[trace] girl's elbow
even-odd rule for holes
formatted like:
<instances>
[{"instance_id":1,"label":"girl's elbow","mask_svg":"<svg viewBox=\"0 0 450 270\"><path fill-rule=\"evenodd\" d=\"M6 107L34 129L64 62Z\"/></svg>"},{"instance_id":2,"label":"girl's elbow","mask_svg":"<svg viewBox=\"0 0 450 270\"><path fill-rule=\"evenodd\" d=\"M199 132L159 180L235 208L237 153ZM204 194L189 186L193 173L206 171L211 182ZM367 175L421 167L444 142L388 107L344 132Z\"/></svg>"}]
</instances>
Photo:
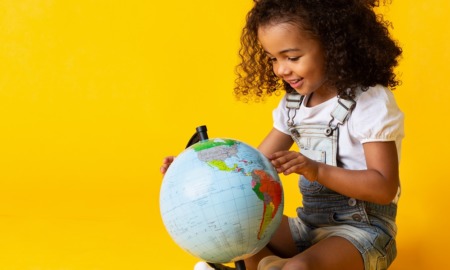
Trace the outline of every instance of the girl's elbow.
<instances>
[{"instance_id":1,"label":"girl's elbow","mask_svg":"<svg viewBox=\"0 0 450 270\"><path fill-rule=\"evenodd\" d=\"M381 205L389 205L394 199L394 197L388 197L384 196L387 198L383 198L381 199L377 202L375 202Z\"/></svg>"},{"instance_id":2,"label":"girl's elbow","mask_svg":"<svg viewBox=\"0 0 450 270\"><path fill-rule=\"evenodd\" d=\"M381 191L379 194L378 199L379 197L379 201L378 203L383 205L387 205L393 202L397 196L398 192L399 184L399 179L400 178L396 177L395 178L391 178L390 181L386 182L385 186L383 187L386 187L379 190Z\"/></svg>"},{"instance_id":3,"label":"girl's elbow","mask_svg":"<svg viewBox=\"0 0 450 270\"><path fill-rule=\"evenodd\" d=\"M376 203L383 205L388 205L393 202L397 195L398 188L394 188L396 189L392 189L386 190L379 196L377 201Z\"/></svg>"}]
</instances>

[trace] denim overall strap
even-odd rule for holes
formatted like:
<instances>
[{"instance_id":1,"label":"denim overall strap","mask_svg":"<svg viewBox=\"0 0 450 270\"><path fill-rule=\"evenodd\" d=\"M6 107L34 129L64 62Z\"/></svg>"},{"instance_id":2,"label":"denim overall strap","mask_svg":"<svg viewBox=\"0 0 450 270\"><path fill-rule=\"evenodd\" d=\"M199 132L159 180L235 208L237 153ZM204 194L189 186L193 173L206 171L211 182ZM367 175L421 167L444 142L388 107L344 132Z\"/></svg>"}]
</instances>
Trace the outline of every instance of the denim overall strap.
<instances>
[{"instance_id":1,"label":"denim overall strap","mask_svg":"<svg viewBox=\"0 0 450 270\"><path fill-rule=\"evenodd\" d=\"M331 118L330 122L328 124L329 129L325 130L325 134L329 135L347 120L356 104L356 101L339 98L338 103L334 109L330 114ZM304 98L304 96L296 93L288 93L286 97L286 107L288 110L288 116L287 125L291 128L295 125L293 120L295 117L298 109L299 109ZM294 129L292 131L296 132ZM293 135L298 135L297 133Z\"/></svg>"},{"instance_id":2,"label":"denim overall strap","mask_svg":"<svg viewBox=\"0 0 450 270\"><path fill-rule=\"evenodd\" d=\"M331 119L328 125L330 127L324 132L328 135L329 135L347 120L356 104L357 103L353 100L348 100L340 98L339 97L338 102L338 103L330 115Z\"/></svg>"},{"instance_id":3,"label":"denim overall strap","mask_svg":"<svg viewBox=\"0 0 450 270\"><path fill-rule=\"evenodd\" d=\"M289 127L293 127L294 123L293 119L295 118L298 108L299 109L304 97L305 96L295 93L288 93L286 97L286 107L288 110L288 118L287 123Z\"/></svg>"}]
</instances>

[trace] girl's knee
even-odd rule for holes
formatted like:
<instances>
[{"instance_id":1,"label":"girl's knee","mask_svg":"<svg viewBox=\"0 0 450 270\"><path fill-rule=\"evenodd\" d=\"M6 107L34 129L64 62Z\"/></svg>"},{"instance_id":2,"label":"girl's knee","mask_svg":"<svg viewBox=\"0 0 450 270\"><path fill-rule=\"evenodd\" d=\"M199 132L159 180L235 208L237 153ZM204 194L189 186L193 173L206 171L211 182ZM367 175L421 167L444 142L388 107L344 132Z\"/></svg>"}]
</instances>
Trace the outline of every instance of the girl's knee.
<instances>
[{"instance_id":1,"label":"girl's knee","mask_svg":"<svg viewBox=\"0 0 450 270\"><path fill-rule=\"evenodd\" d=\"M272 256L268 256L264 258L259 262L258 266L258 270L280 270L284 266L288 259L283 259L277 256L273 255Z\"/></svg>"},{"instance_id":2,"label":"girl's knee","mask_svg":"<svg viewBox=\"0 0 450 270\"><path fill-rule=\"evenodd\" d=\"M313 269L308 261L303 258L291 258L285 263L282 269L285 270L308 270Z\"/></svg>"},{"instance_id":3,"label":"girl's knee","mask_svg":"<svg viewBox=\"0 0 450 270\"><path fill-rule=\"evenodd\" d=\"M283 259L277 256L268 256L263 259L262 259L258 265L258 270L307 270L312 269L311 265L307 260L307 258L300 258L296 257L288 259Z\"/></svg>"}]
</instances>

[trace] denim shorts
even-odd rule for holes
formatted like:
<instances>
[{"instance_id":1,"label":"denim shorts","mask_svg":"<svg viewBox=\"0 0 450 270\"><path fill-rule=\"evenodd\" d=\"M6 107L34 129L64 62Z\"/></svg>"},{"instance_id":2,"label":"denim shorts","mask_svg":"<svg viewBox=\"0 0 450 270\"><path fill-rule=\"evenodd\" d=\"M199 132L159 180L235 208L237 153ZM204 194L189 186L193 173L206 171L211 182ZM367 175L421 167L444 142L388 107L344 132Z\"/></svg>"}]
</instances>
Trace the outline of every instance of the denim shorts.
<instances>
[{"instance_id":1,"label":"denim shorts","mask_svg":"<svg viewBox=\"0 0 450 270\"><path fill-rule=\"evenodd\" d=\"M364 262L365 270L383 270L388 268L396 256L396 244L394 236L387 233L391 230L385 231L386 228L393 225L391 222L382 221L377 218L370 218L374 224L370 225L357 226L346 224L336 224L329 226L322 226L316 227L306 223L299 217L289 218L289 224L292 236L300 252L306 250L307 248L324 239L335 236L344 238L353 244L358 249L362 256ZM391 231L394 235L396 231ZM385 225L390 223L390 226ZM323 222L329 222L328 220Z\"/></svg>"}]
</instances>

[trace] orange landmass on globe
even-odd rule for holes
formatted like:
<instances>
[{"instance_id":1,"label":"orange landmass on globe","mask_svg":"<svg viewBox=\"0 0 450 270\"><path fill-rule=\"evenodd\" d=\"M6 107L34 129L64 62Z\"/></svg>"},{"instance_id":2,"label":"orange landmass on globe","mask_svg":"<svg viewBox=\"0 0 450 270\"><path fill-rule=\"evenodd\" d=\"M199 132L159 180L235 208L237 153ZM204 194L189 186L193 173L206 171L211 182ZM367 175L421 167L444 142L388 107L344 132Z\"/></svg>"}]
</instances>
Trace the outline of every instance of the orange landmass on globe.
<instances>
[{"instance_id":1,"label":"orange landmass on globe","mask_svg":"<svg viewBox=\"0 0 450 270\"><path fill-rule=\"evenodd\" d=\"M281 184L273 179L271 175L262 170L254 170L252 173L253 180L252 181L252 188L258 197L258 198L262 200L264 204L263 211L263 217L261 221L260 228L258 234L258 239L260 239L267 227L272 221L278 211L280 205L282 200L282 189Z\"/></svg>"}]
</instances>

